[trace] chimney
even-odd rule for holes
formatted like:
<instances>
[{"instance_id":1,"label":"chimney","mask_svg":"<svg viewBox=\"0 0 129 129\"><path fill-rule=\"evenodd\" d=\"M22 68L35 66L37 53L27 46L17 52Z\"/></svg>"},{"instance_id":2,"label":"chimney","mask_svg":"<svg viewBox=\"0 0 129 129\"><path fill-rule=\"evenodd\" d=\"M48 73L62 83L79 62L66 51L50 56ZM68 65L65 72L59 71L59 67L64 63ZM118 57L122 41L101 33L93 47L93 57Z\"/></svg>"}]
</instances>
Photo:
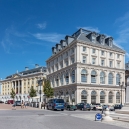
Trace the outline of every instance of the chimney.
<instances>
[{"instance_id":1,"label":"chimney","mask_svg":"<svg viewBox=\"0 0 129 129\"><path fill-rule=\"evenodd\" d=\"M35 68L38 68L40 66L37 64L35 64Z\"/></svg>"},{"instance_id":2,"label":"chimney","mask_svg":"<svg viewBox=\"0 0 129 129\"><path fill-rule=\"evenodd\" d=\"M29 71L29 67L25 67L26 72L28 69Z\"/></svg>"}]
</instances>

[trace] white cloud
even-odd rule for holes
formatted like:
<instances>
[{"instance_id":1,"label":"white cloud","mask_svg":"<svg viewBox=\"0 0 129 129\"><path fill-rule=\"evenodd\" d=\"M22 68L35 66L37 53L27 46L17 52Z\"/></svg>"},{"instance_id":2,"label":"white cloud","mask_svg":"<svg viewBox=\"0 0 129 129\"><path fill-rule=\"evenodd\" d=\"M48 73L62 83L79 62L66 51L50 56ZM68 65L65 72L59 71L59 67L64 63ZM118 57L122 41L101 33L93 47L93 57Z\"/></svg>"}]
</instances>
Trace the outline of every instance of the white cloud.
<instances>
[{"instance_id":1,"label":"white cloud","mask_svg":"<svg viewBox=\"0 0 129 129\"><path fill-rule=\"evenodd\" d=\"M39 29L45 29L47 25L47 23L46 22L42 23L36 24Z\"/></svg>"},{"instance_id":2,"label":"white cloud","mask_svg":"<svg viewBox=\"0 0 129 129\"><path fill-rule=\"evenodd\" d=\"M64 38L65 35L61 34L53 33L36 33L38 34L33 34L34 37L40 40L51 42L55 42L53 43L57 42L55 43L60 42L60 40Z\"/></svg>"},{"instance_id":3,"label":"white cloud","mask_svg":"<svg viewBox=\"0 0 129 129\"><path fill-rule=\"evenodd\" d=\"M77 27L77 29L83 28L84 29L92 31L99 33L100 31L97 27L93 28L95 27Z\"/></svg>"}]
</instances>

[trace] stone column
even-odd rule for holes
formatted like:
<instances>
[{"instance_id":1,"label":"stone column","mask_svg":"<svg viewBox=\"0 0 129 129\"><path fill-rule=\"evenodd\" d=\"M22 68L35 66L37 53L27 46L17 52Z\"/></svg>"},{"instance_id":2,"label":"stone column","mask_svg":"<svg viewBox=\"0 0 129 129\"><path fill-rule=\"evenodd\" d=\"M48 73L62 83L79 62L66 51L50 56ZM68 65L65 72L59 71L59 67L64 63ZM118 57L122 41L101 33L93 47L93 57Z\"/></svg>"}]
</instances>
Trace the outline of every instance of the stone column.
<instances>
[{"instance_id":1,"label":"stone column","mask_svg":"<svg viewBox=\"0 0 129 129\"><path fill-rule=\"evenodd\" d=\"M15 85L15 94L16 92L16 81L14 81Z\"/></svg>"},{"instance_id":2,"label":"stone column","mask_svg":"<svg viewBox=\"0 0 129 129\"><path fill-rule=\"evenodd\" d=\"M105 93L105 104L108 104L108 97L109 91L104 91Z\"/></svg>"},{"instance_id":3,"label":"stone column","mask_svg":"<svg viewBox=\"0 0 129 129\"><path fill-rule=\"evenodd\" d=\"M88 95L87 98L87 103L91 103L91 91L93 90L87 90Z\"/></svg>"},{"instance_id":4,"label":"stone column","mask_svg":"<svg viewBox=\"0 0 129 129\"><path fill-rule=\"evenodd\" d=\"M91 50L89 46L89 54L88 58L89 58L88 64L91 64Z\"/></svg>"},{"instance_id":5,"label":"stone column","mask_svg":"<svg viewBox=\"0 0 129 129\"><path fill-rule=\"evenodd\" d=\"M118 91L114 91L113 94L113 104L116 104L116 92Z\"/></svg>"},{"instance_id":6,"label":"stone column","mask_svg":"<svg viewBox=\"0 0 129 129\"><path fill-rule=\"evenodd\" d=\"M96 103L100 103L100 90L97 90Z\"/></svg>"},{"instance_id":7,"label":"stone column","mask_svg":"<svg viewBox=\"0 0 129 129\"><path fill-rule=\"evenodd\" d=\"M76 104L80 102L80 93L79 89L76 88L75 93L75 102Z\"/></svg>"}]
</instances>

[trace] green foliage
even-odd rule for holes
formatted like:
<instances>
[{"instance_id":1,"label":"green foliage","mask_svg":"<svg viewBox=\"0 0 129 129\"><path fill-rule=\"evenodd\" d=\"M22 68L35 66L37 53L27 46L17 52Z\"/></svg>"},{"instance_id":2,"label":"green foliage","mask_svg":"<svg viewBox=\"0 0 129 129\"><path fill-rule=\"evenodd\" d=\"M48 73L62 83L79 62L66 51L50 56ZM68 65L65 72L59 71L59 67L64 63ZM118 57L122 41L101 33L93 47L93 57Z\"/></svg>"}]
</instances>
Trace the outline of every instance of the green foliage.
<instances>
[{"instance_id":1,"label":"green foliage","mask_svg":"<svg viewBox=\"0 0 129 129\"><path fill-rule=\"evenodd\" d=\"M29 94L30 97L34 97L37 96L36 91L33 87L34 86L31 86Z\"/></svg>"},{"instance_id":2,"label":"green foliage","mask_svg":"<svg viewBox=\"0 0 129 129\"><path fill-rule=\"evenodd\" d=\"M13 88L12 87L11 91L10 95L12 96L10 97L14 99L16 95L16 94Z\"/></svg>"},{"instance_id":3,"label":"green foliage","mask_svg":"<svg viewBox=\"0 0 129 129\"><path fill-rule=\"evenodd\" d=\"M54 93L53 89L50 84L50 81L45 79L44 80L44 85L43 89L44 93L45 94L47 98L53 97Z\"/></svg>"}]
</instances>

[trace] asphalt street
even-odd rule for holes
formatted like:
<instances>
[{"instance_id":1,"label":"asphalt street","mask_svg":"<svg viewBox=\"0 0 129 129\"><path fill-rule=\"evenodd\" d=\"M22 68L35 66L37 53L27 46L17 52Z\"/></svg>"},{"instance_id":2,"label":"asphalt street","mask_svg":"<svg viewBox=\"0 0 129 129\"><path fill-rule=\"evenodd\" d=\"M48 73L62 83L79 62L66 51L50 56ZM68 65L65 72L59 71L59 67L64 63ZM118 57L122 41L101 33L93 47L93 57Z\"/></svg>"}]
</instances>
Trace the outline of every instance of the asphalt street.
<instances>
[{"instance_id":1,"label":"asphalt street","mask_svg":"<svg viewBox=\"0 0 129 129\"><path fill-rule=\"evenodd\" d=\"M72 115L76 116L77 115L85 115L90 116L90 115L94 116L95 114L99 112L100 111L78 111L80 110L74 111L61 111L35 110L26 110L22 109L24 110L0 110L0 129L98 129L96 128L103 129L124 129L124 128L107 124L100 122L93 121L77 117L73 117Z\"/></svg>"}]
</instances>

